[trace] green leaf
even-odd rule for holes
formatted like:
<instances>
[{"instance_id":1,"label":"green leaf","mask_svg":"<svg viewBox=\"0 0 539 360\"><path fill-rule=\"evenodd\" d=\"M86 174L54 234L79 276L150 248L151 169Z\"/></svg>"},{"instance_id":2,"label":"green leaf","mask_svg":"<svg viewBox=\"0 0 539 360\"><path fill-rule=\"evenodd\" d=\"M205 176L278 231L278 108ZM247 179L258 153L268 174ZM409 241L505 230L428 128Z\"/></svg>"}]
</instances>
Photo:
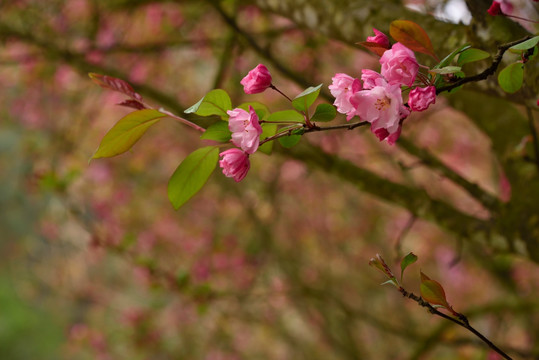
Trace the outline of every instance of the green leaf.
<instances>
[{"instance_id":1,"label":"green leaf","mask_svg":"<svg viewBox=\"0 0 539 360\"><path fill-rule=\"evenodd\" d=\"M416 255L411 252L408 254L402 259L400 264L401 268L401 282L402 282L404 271L408 266L416 262L418 258Z\"/></svg>"},{"instance_id":2,"label":"green leaf","mask_svg":"<svg viewBox=\"0 0 539 360\"><path fill-rule=\"evenodd\" d=\"M519 44L513 46L509 48L509 52L510 51L514 53L520 53L524 51L532 48L538 44L539 42L539 36L536 36Z\"/></svg>"},{"instance_id":3,"label":"green leaf","mask_svg":"<svg viewBox=\"0 0 539 360\"><path fill-rule=\"evenodd\" d=\"M267 120L268 122L277 121L301 122L304 122L304 116L300 113L298 111L292 110L284 110L286 111L281 111L275 112L270 115Z\"/></svg>"},{"instance_id":4,"label":"green leaf","mask_svg":"<svg viewBox=\"0 0 539 360\"><path fill-rule=\"evenodd\" d=\"M504 91L509 93L513 93L520 89L523 83L523 63L517 62L507 66L499 73L498 78L498 82L500 86Z\"/></svg>"},{"instance_id":5,"label":"green leaf","mask_svg":"<svg viewBox=\"0 0 539 360\"><path fill-rule=\"evenodd\" d=\"M450 74L455 73L461 71L461 67L459 66L444 66L446 67L436 69L432 69L428 71L434 73L439 74Z\"/></svg>"},{"instance_id":6,"label":"green leaf","mask_svg":"<svg viewBox=\"0 0 539 360\"><path fill-rule=\"evenodd\" d=\"M392 285L398 288L399 286L399 285L395 278L393 278L391 279L386 281L380 284L381 285L391 284Z\"/></svg>"},{"instance_id":7,"label":"green leaf","mask_svg":"<svg viewBox=\"0 0 539 360\"><path fill-rule=\"evenodd\" d=\"M201 116L206 116L217 115L226 120L228 117L227 111L232 109L231 101L229 96L224 90L220 89L214 89L208 93L200 100L194 105L184 111L186 113L194 113Z\"/></svg>"},{"instance_id":8,"label":"green leaf","mask_svg":"<svg viewBox=\"0 0 539 360\"><path fill-rule=\"evenodd\" d=\"M287 136L279 138L279 141L282 146L286 148L290 148L297 144L300 140L302 136L300 135L289 135L291 136Z\"/></svg>"},{"instance_id":9,"label":"green leaf","mask_svg":"<svg viewBox=\"0 0 539 360\"><path fill-rule=\"evenodd\" d=\"M201 139L218 141L219 142L228 142L231 138L231 132L228 127L228 122L220 120L207 128L205 132L201 135Z\"/></svg>"},{"instance_id":10,"label":"green leaf","mask_svg":"<svg viewBox=\"0 0 539 360\"><path fill-rule=\"evenodd\" d=\"M414 51L421 52L436 58L430 38L421 26L414 22L406 20L396 20L390 23L390 34L394 39L410 49Z\"/></svg>"},{"instance_id":11,"label":"green leaf","mask_svg":"<svg viewBox=\"0 0 539 360\"><path fill-rule=\"evenodd\" d=\"M263 131L260 137L261 140L272 136L276 134L277 129L277 125L276 124L272 124L264 123L266 124L262 124L262 127ZM274 141L268 141L258 148L258 150L266 154L271 154L273 146Z\"/></svg>"},{"instance_id":12,"label":"green leaf","mask_svg":"<svg viewBox=\"0 0 539 360\"><path fill-rule=\"evenodd\" d=\"M467 44L461 46L452 52L448 55L438 64L434 67L436 69L444 67L450 64L454 57L460 53L470 48L471 46Z\"/></svg>"},{"instance_id":13,"label":"green leaf","mask_svg":"<svg viewBox=\"0 0 539 360\"><path fill-rule=\"evenodd\" d=\"M249 111L249 106L252 106L259 118L259 120L267 120L271 113L267 106L259 102L247 102L239 105L238 108L240 108L244 110Z\"/></svg>"},{"instance_id":14,"label":"green leaf","mask_svg":"<svg viewBox=\"0 0 539 360\"><path fill-rule=\"evenodd\" d=\"M420 271L421 277L420 292L423 299L429 303L442 306L448 309L451 309L451 306L447 303L445 292L441 284L440 284L434 280L432 280L427 276Z\"/></svg>"},{"instance_id":15,"label":"green leaf","mask_svg":"<svg viewBox=\"0 0 539 360\"><path fill-rule=\"evenodd\" d=\"M467 50L462 52L459 56L457 63L460 67L464 64L481 60L485 59L490 57L490 54L487 52L479 49L471 48L467 49Z\"/></svg>"},{"instance_id":16,"label":"green leaf","mask_svg":"<svg viewBox=\"0 0 539 360\"><path fill-rule=\"evenodd\" d=\"M314 102L317 98L320 92L320 90L323 84L319 84L318 86L314 87L310 87L306 89L298 95L293 99L292 104L298 111L304 112L308 110L308 109Z\"/></svg>"},{"instance_id":17,"label":"green leaf","mask_svg":"<svg viewBox=\"0 0 539 360\"><path fill-rule=\"evenodd\" d=\"M168 196L170 201L176 210L184 204L202 188L215 168L218 161L219 148L213 146L208 146L197 150L187 156L174 172L169 181L168 186Z\"/></svg>"},{"instance_id":18,"label":"green leaf","mask_svg":"<svg viewBox=\"0 0 539 360\"><path fill-rule=\"evenodd\" d=\"M337 113L335 108L333 105L322 103L324 104L319 104L316 109L314 114L311 119L312 122L328 122L332 120L336 117Z\"/></svg>"},{"instance_id":19,"label":"green leaf","mask_svg":"<svg viewBox=\"0 0 539 360\"><path fill-rule=\"evenodd\" d=\"M130 113L118 121L106 134L103 138L98 148L92 157L93 159L98 158L115 156L123 153L129 150L142 136L150 126L156 123L163 117L168 116L154 109L144 109Z\"/></svg>"}]
</instances>

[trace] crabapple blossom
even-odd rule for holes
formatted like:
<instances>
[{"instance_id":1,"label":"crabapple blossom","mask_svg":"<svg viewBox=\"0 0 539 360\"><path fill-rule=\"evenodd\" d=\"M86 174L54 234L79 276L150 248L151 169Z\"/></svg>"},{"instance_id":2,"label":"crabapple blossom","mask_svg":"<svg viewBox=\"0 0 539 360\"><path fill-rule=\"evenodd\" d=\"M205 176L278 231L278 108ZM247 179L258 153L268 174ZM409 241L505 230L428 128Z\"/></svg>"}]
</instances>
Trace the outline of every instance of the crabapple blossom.
<instances>
[{"instance_id":1,"label":"crabapple blossom","mask_svg":"<svg viewBox=\"0 0 539 360\"><path fill-rule=\"evenodd\" d=\"M412 111L423 111L427 109L430 104L434 104L436 99L436 88L433 86L428 86L424 88L417 87L410 91L409 95L408 104Z\"/></svg>"},{"instance_id":2,"label":"crabapple blossom","mask_svg":"<svg viewBox=\"0 0 539 360\"><path fill-rule=\"evenodd\" d=\"M382 76L382 75L375 71L368 69L362 69L362 72L361 79L363 82L363 89L371 89L376 86L380 84L381 84L381 82L385 83L386 82Z\"/></svg>"},{"instance_id":3,"label":"crabapple blossom","mask_svg":"<svg viewBox=\"0 0 539 360\"><path fill-rule=\"evenodd\" d=\"M218 162L222 169L223 173L226 177L232 177L237 182L241 181L246 176L248 171L250 168L250 163L248 154L237 148L233 148L223 152L218 155L224 158Z\"/></svg>"},{"instance_id":4,"label":"crabapple blossom","mask_svg":"<svg viewBox=\"0 0 539 360\"><path fill-rule=\"evenodd\" d=\"M491 5L489 9L487 11L490 15L495 16L502 14L510 15L513 11L513 6L511 2L507 0L494 0Z\"/></svg>"},{"instance_id":5,"label":"crabapple blossom","mask_svg":"<svg viewBox=\"0 0 539 360\"><path fill-rule=\"evenodd\" d=\"M374 28L372 29L375 34L375 36L373 36L367 37L366 41L369 42L376 43L382 47L389 49L389 41L388 37L384 33L377 30L377 29Z\"/></svg>"},{"instance_id":6,"label":"crabapple blossom","mask_svg":"<svg viewBox=\"0 0 539 360\"><path fill-rule=\"evenodd\" d=\"M390 50L385 51L380 60L382 76L387 80L389 84L396 84L410 86L413 84L419 69L419 65L416 59L413 51L400 43L394 44Z\"/></svg>"},{"instance_id":7,"label":"crabapple blossom","mask_svg":"<svg viewBox=\"0 0 539 360\"><path fill-rule=\"evenodd\" d=\"M258 149L259 143L259 138L262 133L262 129L259 123L259 119L252 106L249 106L249 112L239 108L227 111L229 117L230 115L228 129L232 132L232 142L248 154L252 154Z\"/></svg>"},{"instance_id":8,"label":"crabapple blossom","mask_svg":"<svg viewBox=\"0 0 539 360\"><path fill-rule=\"evenodd\" d=\"M399 84L389 84L382 80L378 84L371 89L359 91L352 95L350 99L351 104L356 108L355 114L365 121L371 123L371 131L381 140L382 140L398 131L402 117L405 113L403 103L400 86Z\"/></svg>"},{"instance_id":9,"label":"crabapple blossom","mask_svg":"<svg viewBox=\"0 0 539 360\"><path fill-rule=\"evenodd\" d=\"M253 69L242 79L240 83L244 86L244 92L247 94L253 94L260 93L264 91L271 86L272 80L271 74L264 64L259 64Z\"/></svg>"},{"instance_id":10,"label":"crabapple blossom","mask_svg":"<svg viewBox=\"0 0 539 360\"><path fill-rule=\"evenodd\" d=\"M337 111L343 114L347 114L347 120L350 120L355 114L356 109L350 102L350 98L353 94L362 89L360 80L343 73L337 73L332 79L333 83L329 87L331 93L335 98L334 104L337 108Z\"/></svg>"}]
</instances>

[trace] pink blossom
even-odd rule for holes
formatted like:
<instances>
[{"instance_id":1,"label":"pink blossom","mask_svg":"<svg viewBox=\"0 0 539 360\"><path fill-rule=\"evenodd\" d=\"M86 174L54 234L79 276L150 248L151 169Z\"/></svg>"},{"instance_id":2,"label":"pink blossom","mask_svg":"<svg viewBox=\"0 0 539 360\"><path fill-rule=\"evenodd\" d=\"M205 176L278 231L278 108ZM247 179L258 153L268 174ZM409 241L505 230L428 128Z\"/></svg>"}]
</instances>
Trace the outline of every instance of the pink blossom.
<instances>
[{"instance_id":1,"label":"pink blossom","mask_svg":"<svg viewBox=\"0 0 539 360\"><path fill-rule=\"evenodd\" d=\"M376 43L382 47L385 48L389 49L389 41L388 36L374 28L373 29L374 34L375 32L375 36L373 36L367 37L366 41L369 42Z\"/></svg>"},{"instance_id":2,"label":"pink blossom","mask_svg":"<svg viewBox=\"0 0 539 360\"><path fill-rule=\"evenodd\" d=\"M503 14L508 15L512 13L513 11L513 7L512 3L508 0L494 0L491 5L490 7L487 11L490 15L494 16Z\"/></svg>"},{"instance_id":3,"label":"pink blossom","mask_svg":"<svg viewBox=\"0 0 539 360\"><path fill-rule=\"evenodd\" d=\"M250 167L250 162L247 154L241 150L236 148L232 148L219 154L224 158L218 162L223 171L223 174L228 177L232 177L237 182L241 181L246 176L248 171Z\"/></svg>"},{"instance_id":4,"label":"pink blossom","mask_svg":"<svg viewBox=\"0 0 539 360\"><path fill-rule=\"evenodd\" d=\"M376 86L381 84L383 81L385 84L385 81L381 74L380 74L375 71L368 69L362 69L362 72L361 79L363 82L363 89L371 89Z\"/></svg>"},{"instance_id":5,"label":"pink blossom","mask_svg":"<svg viewBox=\"0 0 539 360\"><path fill-rule=\"evenodd\" d=\"M352 104L356 109L356 115L365 121L371 122L371 130L378 138L382 140L391 135L398 132L403 113L403 104L400 86L399 84L388 84L384 81L380 81L380 85L375 86L372 89L359 91L352 96L350 100Z\"/></svg>"},{"instance_id":6,"label":"pink blossom","mask_svg":"<svg viewBox=\"0 0 539 360\"><path fill-rule=\"evenodd\" d=\"M428 86L424 88L417 87L410 91L409 95L408 104L412 111L423 111L427 109L430 104L434 104L436 99L436 88L433 86Z\"/></svg>"},{"instance_id":7,"label":"pink blossom","mask_svg":"<svg viewBox=\"0 0 539 360\"><path fill-rule=\"evenodd\" d=\"M329 87L331 94L336 98L334 104L337 108L337 111L343 114L347 114L347 120L350 120L355 114L356 109L350 102L350 97L355 93L361 89L361 83L359 79L352 78L352 77L346 74L338 73L332 78L333 82Z\"/></svg>"},{"instance_id":8,"label":"pink blossom","mask_svg":"<svg viewBox=\"0 0 539 360\"><path fill-rule=\"evenodd\" d=\"M415 79L419 69L418 63L412 50L399 43L395 43L390 50L385 51L385 52L380 59L382 76L391 84L397 84L411 86Z\"/></svg>"},{"instance_id":9,"label":"pink blossom","mask_svg":"<svg viewBox=\"0 0 539 360\"><path fill-rule=\"evenodd\" d=\"M253 108L249 105L249 112L239 108L227 111L228 115L230 116L229 121L229 129L232 133L232 141L236 146L240 147L248 154L254 153L258 149L259 143L259 138L262 133L262 129L259 123L259 120L257 115Z\"/></svg>"},{"instance_id":10,"label":"pink blossom","mask_svg":"<svg viewBox=\"0 0 539 360\"><path fill-rule=\"evenodd\" d=\"M252 70L242 79L240 83L244 86L244 92L247 94L253 94L260 93L264 91L271 86L272 79L271 75L265 65L260 64Z\"/></svg>"}]
</instances>

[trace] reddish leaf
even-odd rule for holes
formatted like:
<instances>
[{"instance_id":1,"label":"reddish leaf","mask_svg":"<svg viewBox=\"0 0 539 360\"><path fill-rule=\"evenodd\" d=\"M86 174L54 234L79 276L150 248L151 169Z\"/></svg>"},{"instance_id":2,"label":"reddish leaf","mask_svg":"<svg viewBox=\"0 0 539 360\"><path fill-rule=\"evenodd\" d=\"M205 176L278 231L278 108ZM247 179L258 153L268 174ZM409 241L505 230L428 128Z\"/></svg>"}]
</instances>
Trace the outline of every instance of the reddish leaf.
<instances>
[{"instance_id":1,"label":"reddish leaf","mask_svg":"<svg viewBox=\"0 0 539 360\"><path fill-rule=\"evenodd\" d=\"M390 25L390 35L397 41L414 51L424 53L433 57L438 60L437 56L434 54L434 50L431 41L429 37L423 28L414 22L406 20L395 20Z\"/></svg>"},{"instance_id":2,"label":"reddish leaf","mask_svg":"<svg viewBox=\"0 0 539 360\"><path fill-rule=\"evenodd\" d=\"M134 91L130 84L123 80L105 75L98 74L94 73L89 73L89 77L97 84L104 88L110 89L124 94L138 101L142 101L142 96Z\"/></svg>"},{"instance_id":3,"label":"reddish leaf","mask_svg":"<svg viewBox=\"0 0 539 360\"><path fill-rule=\"evenodd\" d=\"M117 104L118 105L136 109L139 110L145 109L146 107L145 105L140 102L136 100L131 99L127 99L129 100L126 100Z\"/></svg>"},{"instance_id":4,"label":"reddish leaf","mask_svg":"<svg viewBox=\"0 0 539 360\"><path fill-rule=\"evenodd\" d=\"M365 41L363 42L359 42L355 44L362 46L364 46L363 47L379 56L382 56L385 51L388 50L387 48L380 46L380 44L373 42L369 42Z\"/></svg>"},{"instance_id":5,"label":"reddish leaf","mask_svg":"<svg viewBox=\"0 0 539 360\"><path fill-rule=\"evenodd\" d=\"M440 284L434 280L432 280L427 276L420 271L421 277L421 283L420 287L421 297L426 301L432 304L436 305L440 305L448 309L451 309L451 306L447 303L445 292L441 284Z\"/></svg>"}]
</instances>

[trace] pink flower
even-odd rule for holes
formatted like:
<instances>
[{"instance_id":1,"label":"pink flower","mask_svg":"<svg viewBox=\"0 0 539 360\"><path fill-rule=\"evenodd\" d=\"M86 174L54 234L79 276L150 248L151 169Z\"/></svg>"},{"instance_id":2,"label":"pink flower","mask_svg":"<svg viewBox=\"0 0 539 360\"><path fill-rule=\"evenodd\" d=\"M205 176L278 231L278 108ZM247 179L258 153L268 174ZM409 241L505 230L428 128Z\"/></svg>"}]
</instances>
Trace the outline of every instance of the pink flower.
<instances>
[{"instance_id":1,"label":"pink flower","mask_svg":"<svg viewBox=\"0 0 539 360\"><path fill-rule=\"evenodd\" d=\"M414 55L413 51L399 43L394 44L390 50L385 51L385 52L380 59L382 76L391 84L397 84L411 86L415 79L419 69L419 66Z\"/></svg>"},{"instance_id":2,"label":"pink flower","mask_svg":"<svg viewBox=\"0 0 539 360\"><path fill-rule=\"evenodd\" d=\"M258 149L259 143L259 138L262 133L262 129L259 123L259 120L257 115L253 108L249 105L249 112L239 108L227 111L228 115L230 116L229 121L229 129L232 133L232 142L248 154L252 154Z\"/></svg>"},{"instance_id":3,"label":"pink flower","mask_svg":"<svg viewBox=\"0 0 539 360\"><path fill-rule=\"evenodd\" d=\"M368 69L362 69L362 72L361 79L363 82L363 89L371 89L376 86L386 82L382 76L382 75L378 73L375 71Z\"/></svg>"},{"instance_id":4,"label":"pink flower","mask_svg":"<svg viewBox=\"0 0 539 360\"><path fill-rule=\"evenodd\" d=\"M240 83L244 86L244 92L247 94L253 94L260 93L264 91L271 86L272 80L271 74L264 64L260 64L252 70L242 79Z\"/></svg>"},{"instance_id":5,"label":"pink flower","mask_svg":"<svg viewBox=\"0 0 539 360\"><path fill-rule=\"evenodd\" d=\"M373 36L367 37L366 41L369 42L376 43L382 47L385 48L389 49L389 41L388 36L374 28L373 29L374 34L375 32L375 36Z\"/></svg>"},{"instance_id":6,"label":"pink flower","mask_svg":"<svg viewBox=\"0 0 539 360\"><path fill-rule=\"evenodd\" d=\"M513 7L512 3L508 0L494 0L491 5L490 7L487 11L490 15L494 16L506 14L507 15L512 13L513 11Z\"/></svg>"},{"instance_id":7,"label":"pink flower","mask_svg":"<svg viewBox=\"0 0 539 360\"><path fill-rule=\"evenodd\" d=\"M433 86L428 86L424 88L417 87L410 91L409 95L408 104L412 111L423 111L427 109L430 104L434 104L436 99L436 88Z\"/></svg>"},{"instance_id":8,"label":"pink flower","mask_svg":"<svg viewBox=\"0 0 539 360\"><path fill-rule=\"evenodd\" d=\"M249 159L248 154L237 148L233 148L218 154L224 158L218 162L223 171L223 174L228 177L232 177L237 182L241 181L246 176L248 171L250 168L250 163Z\"/></svg>"},{"instance_id":9,"label":"pink flower","mask_svg":"<svg viewBox=\"0 0 539 360\"><path fill-rule=\"evenodd\" d=\"M350 100L352 104L356 109L356 115L363 120L371 123L371 131L382 140L388 136L394 134L399 130L400 122L404 114L403 107L404 109L400 86L399 84L388 84L384 81L380 81L380 85L375 86L372 89L359 91L352 96Z\"/></svg>"},{"instance_id":10,"label":"pink flower","mask_svg":"<svg viewBox=\"0 0 539 360\"><path fill-rule=\"evenodd\" d=\"M359 79L352 78L352 77L346 74L338 73L332 78L333 82L329 87L331 94L336 98L334 104L337 108L337 111L343 114L347 114L347 120L350 120L355 114L356 109L350 102L350 97L355 93L361 89L361 83Z\"/></svg>"}]
</instances>

